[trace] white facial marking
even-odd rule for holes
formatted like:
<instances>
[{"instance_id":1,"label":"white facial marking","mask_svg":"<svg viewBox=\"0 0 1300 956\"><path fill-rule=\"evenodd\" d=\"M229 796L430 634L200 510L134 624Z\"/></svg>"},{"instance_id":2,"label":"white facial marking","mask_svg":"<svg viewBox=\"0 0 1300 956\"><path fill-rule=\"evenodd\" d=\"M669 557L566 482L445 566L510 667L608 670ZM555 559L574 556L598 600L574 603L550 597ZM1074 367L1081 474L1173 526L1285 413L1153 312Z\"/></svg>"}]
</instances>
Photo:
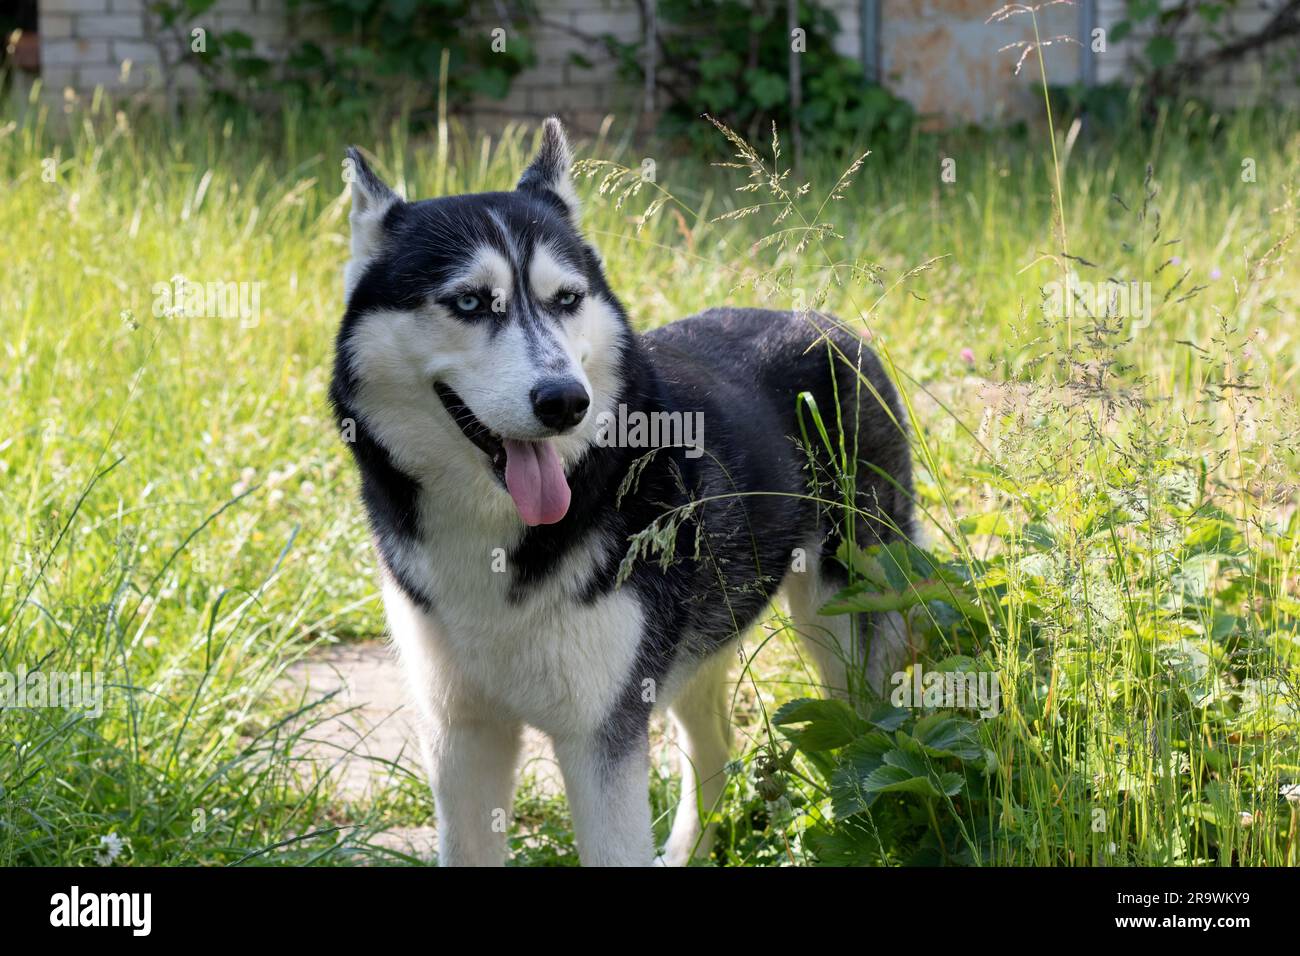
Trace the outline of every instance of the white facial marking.
<instances>
[{"instance_id":1,"label":"white facial marking","mask_svg":"<svg viewBox=\"0 0 1300 956\"><path fill-rule=\"evenodd\" d=\"M432 389L436 381L450 386L489 429L508 438L550 440L566 464L577 460L596 437L599 413L613 409L621 387L618 370L627 332L611 303L591 290L587 278L544 243L534 250L526 279L533 321L545 323L541 333L517 321L498 322L484 317L466 321L438 302L413 310L377 310L363 316L352 336L351 364L358 383L357 409L402 470L425 479L457 483L487 481L486 492L509 503L492 474L488 459L464 437ZM535 416L529 394L542 377L573 376L589 391L590 412L579 426L567 434L551 437ZM439 300L465 292L500 288L504 296L516 283L510 256L486 242L470 251L462 267L437 293ZM574 311L563 314L544 308L562 287L586 293ZM503 308L515 305L503 299Z\"/></svg>"},{"instance_id":2,"label":"white facial marking","mask_svg":"<svg viewBox=\"0 0 1300 956\"><path fill-rule=\"evenodd\" d=\"M536 299L543 303L549 303L561 289L584 293L587 288L586 278L566 261L556 254L552 247L544 243L540 243L534 248L529 271L530 287Z\"/></svg>"},{"instance_id":3,"label":"white facial marking","mask_svg":"<svg viewBox=\"0 0 1300 956\"><path fill-rule=\"evenodd\" d=\"M481 245L475 249L464 268L444 284L442 291L446 294L475 291L485 288L491 291L494 299L504 303L508 301L513 284L513 272L507 258L491 245Z\"/></svg>"}]
</instances>

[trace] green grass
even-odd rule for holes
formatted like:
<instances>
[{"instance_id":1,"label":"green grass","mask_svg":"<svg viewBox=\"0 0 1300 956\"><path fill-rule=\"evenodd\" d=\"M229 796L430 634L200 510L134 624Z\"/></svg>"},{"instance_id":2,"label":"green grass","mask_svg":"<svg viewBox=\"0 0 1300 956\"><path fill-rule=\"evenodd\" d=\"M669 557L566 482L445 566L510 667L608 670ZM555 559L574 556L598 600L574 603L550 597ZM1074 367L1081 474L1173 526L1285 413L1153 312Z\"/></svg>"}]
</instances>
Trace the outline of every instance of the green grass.
<instances>
[{"instance_id":1,"label":"green grass","mask_svg":"<svg viewBox=\"0 0 1300 956\"><path fill-rule=\"evenodd\" d=\"M1148 328L1043 315L1043 287L1062 276L1054 167L1046 134L917 136L901 156L870 156L836 199L823 202L848 163L809 162L810 191L787 204L769 185L738 194L747 172L653 149L657 182L637 189L612 166L585 180L585 229L604 252L611 283L643 329L722 303L823 308L870 332L907 396L933 568L858 555L875 593L894 593L927 646L923 666L997 669L1003 684L1002 714L986 721L950 714L963 747L921 747L935 727L861 711L891 729L883 745L862 718L835 747L813 745L777 707L816 691L779 612L748 638L737 715L744 752L726 791L720 861L741 866L797 862L1294 865L1300 857L1295 808L1281 789L1300 782L1300 604L1296 568L1298 300L1291 191L1300 179L1300 129L1293 115L1219 117L1190 106L1148 127L1058 136L1065 246L1084 280L1118 276L1151 282L1154 308ZM105 836L128 838L133 864L403 861L372 839L383 828L428 822L422 782L399 769L389 790L357 807L297 757L297 742L336 705L286 693L282 671L315 643L379 635L383 624L353 472L330 424L325 397L347 239L341 131L301 114L230 119L200 111L172 125L100 100L69 110L9 102L0 116L0 383L9 412L0 431L0 670L98 671L106 678L105 715L92 720L56 708L0 711L0 864L92 864ZM402 128L349 131L413 197L509 187L527 161L532 134L410 136ZM259 320L155 313L156 286L179 274L192 280L261 283ZM519 799L516 862L572 861L562 804L528 790ZM924 784L877 793L865 812L848 805L889 750L914 752ZM639 169L646 151L605 139L578 151ZM950 599L919 600L916 583L939 573ZM676 784L656 775L655 811L665 814ZM956 183L940 181L943 158L956 159ZM720 134L715 162L734 152Z\"/></svg>"}]
</instances>

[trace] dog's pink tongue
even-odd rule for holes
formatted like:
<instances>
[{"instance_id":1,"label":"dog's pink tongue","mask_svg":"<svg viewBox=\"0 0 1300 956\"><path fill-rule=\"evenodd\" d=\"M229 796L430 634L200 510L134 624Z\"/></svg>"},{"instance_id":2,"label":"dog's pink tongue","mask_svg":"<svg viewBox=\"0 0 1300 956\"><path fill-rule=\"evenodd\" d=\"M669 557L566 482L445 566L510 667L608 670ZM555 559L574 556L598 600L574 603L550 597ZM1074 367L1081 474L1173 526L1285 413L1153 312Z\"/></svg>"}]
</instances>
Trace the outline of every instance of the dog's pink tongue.
<instances>
[{"instance_id":1,"label":"dog's pink tongue","mask_svg":"<svg viewBox=\"0 0 1300 956\"><path fill-rule=\"evenodd\" d=\"M552 444L547 441L532 442L506 439L504 443L507 456L505 475L507 489L522 520L529 526L555 523L563 518L569 508L571 494L560 458Z\"/></svg>"}]
</instances>

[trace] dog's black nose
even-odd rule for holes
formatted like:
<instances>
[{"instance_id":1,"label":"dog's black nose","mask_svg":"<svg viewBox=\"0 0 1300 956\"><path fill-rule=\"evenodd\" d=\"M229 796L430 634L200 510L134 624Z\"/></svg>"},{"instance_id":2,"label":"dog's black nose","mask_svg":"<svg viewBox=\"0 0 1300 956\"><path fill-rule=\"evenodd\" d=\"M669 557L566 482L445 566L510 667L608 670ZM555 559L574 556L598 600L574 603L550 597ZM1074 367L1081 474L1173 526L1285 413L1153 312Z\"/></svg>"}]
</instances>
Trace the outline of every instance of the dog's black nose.
<instances>
[{"instance_id":1,"label":"dog's black nose","mask_svg":"<svg viewBox=\"0 0 1300 956\"><path fill-rule=\"evenodd\" d=\"M589 404L589 396L582 384L574 378L543 381L531 391L530 396L535 416L546 427L562 431L572 428L583 419Z\"/></svg>"}]
</instances>

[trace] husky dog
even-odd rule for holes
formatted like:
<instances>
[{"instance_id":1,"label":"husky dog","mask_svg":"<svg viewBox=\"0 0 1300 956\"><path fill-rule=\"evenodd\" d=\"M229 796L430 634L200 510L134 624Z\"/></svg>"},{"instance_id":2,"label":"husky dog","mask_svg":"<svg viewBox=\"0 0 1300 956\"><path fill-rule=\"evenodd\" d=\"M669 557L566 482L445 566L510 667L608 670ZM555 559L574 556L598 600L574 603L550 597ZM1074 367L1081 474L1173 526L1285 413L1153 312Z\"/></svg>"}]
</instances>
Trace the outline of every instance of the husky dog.
<instances>
[{"instance_id":1,"label":"husky dog","mask_svg":"<svg viewBox=\"0 0 1300 956\"><path fill-rule=\"evenodd\" d=\"M558 120L543 126L539 151L514 190L404 202L352 151L351 257L344 276L346 302L329 396L359 470L389 623L418 712L421 745L435 800L442 864L502 865L523 724L549 734L562 772L581 861L588 865L683 864L708 852L711 835L702 824L722 794L730 737L727 666L743 630L761 618L783 585L794 622L833 693L860 679L878 687L907 651L900 621L817 617L817 610L847 579L834 554L852 513L859 543L888 542L912 531L910 456L899 400L876 355L828 316L751 309L713 309L640 335L608 285L599 253L581 235L569 146ZM664 851L656 852L649 801L648 722L661 706L672 711L683 756L683 795ZM636 414L689 416L707 427L694 443L645 447L609 439L609 422ZM844 456L856 463L856 509L835 508Z\"/></svg>"}]
</instances>

